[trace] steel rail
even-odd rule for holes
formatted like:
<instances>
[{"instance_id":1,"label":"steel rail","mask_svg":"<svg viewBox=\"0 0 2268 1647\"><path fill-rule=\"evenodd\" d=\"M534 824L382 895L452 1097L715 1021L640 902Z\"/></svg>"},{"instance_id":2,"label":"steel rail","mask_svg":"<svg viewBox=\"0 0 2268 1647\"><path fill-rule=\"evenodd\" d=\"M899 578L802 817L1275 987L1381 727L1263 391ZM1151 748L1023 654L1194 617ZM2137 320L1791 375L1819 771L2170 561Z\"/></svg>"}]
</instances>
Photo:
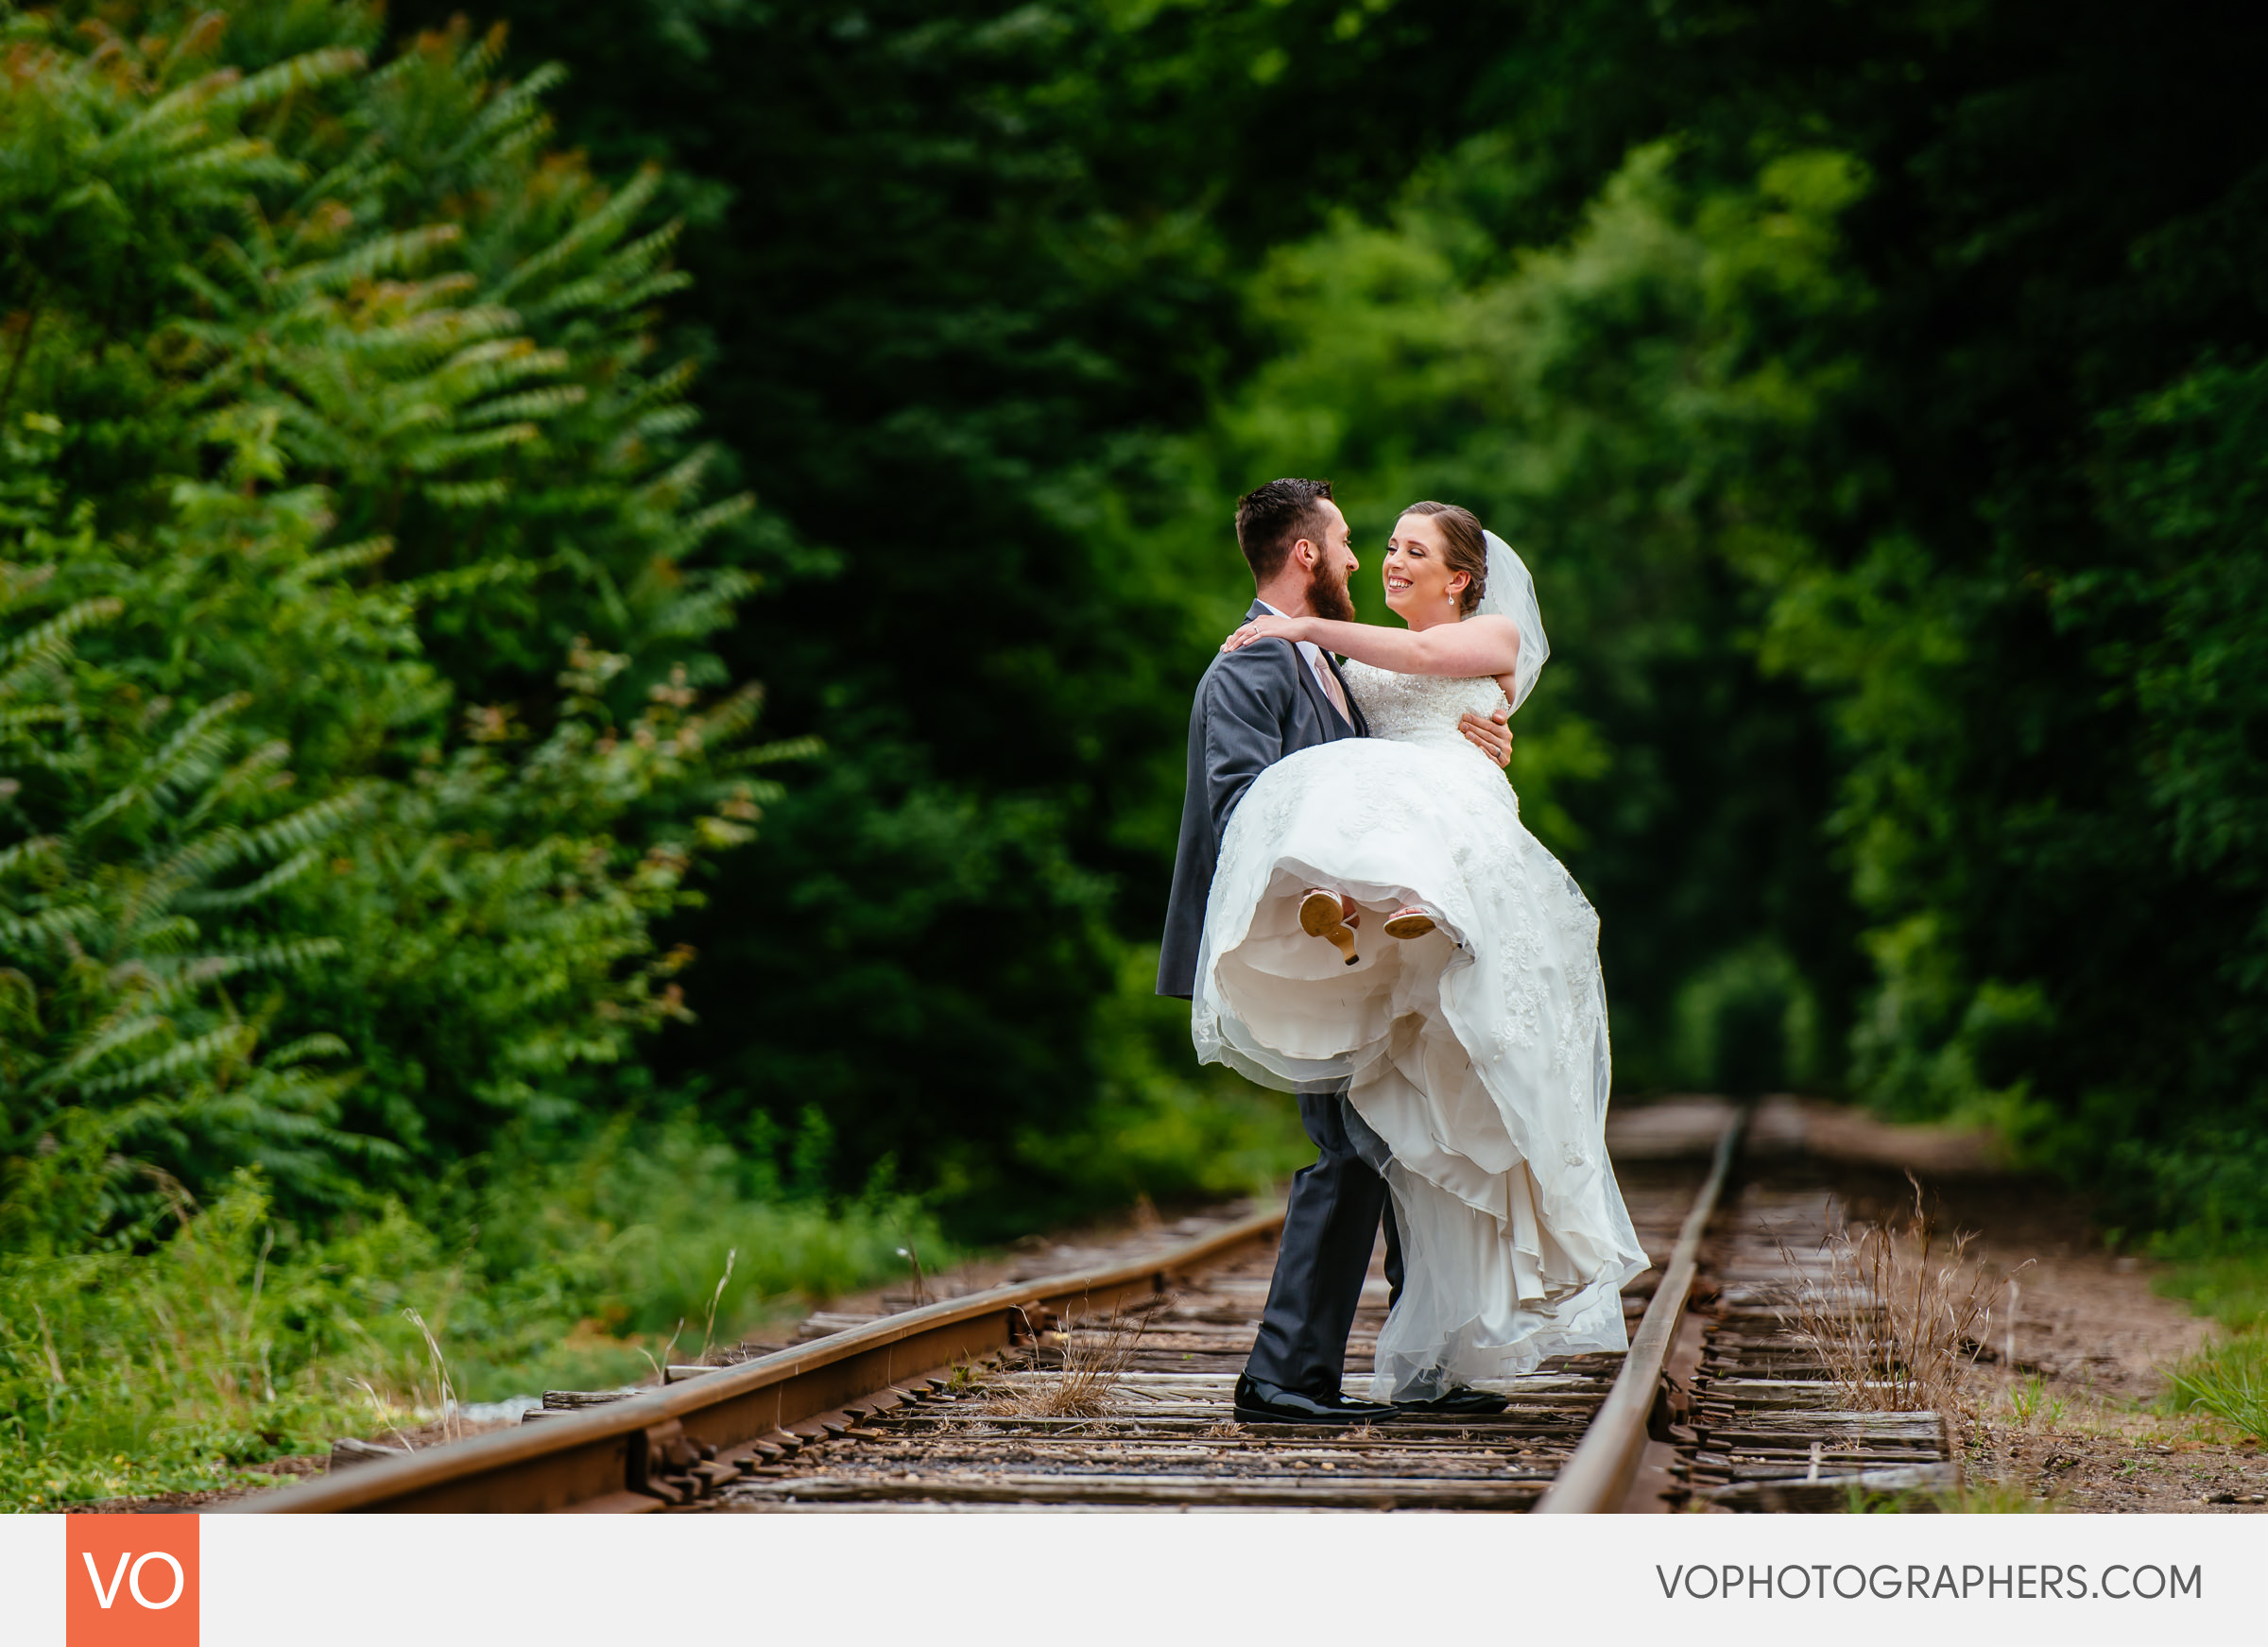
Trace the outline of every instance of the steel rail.
<instances>
[{"instance_id":1,"label":"steel rail","mask_svg":"<svg viewBox=\"0 0 2268 1647\"><path fill-rule=\"evenodd\" d=\"M1204 1267L1280 1232L1283 1214L1279 1210L1254 1215L1191 1243L1111 1265L1040 1278L891 1315L829 1337L578 1413L376 1463L217 1507L219 1513L464 1512L653 1509L675 1500L660 1478L800 1422L1030 1337L1049 1313L1068 1321L1165 1294L1177 1274Z\"/></svg>"},{"instance_id":2,"label":"steel rail","mask_svg":"<svg viewBox=\"0 0 2268 1647\"><path fill-rule=\"evenodd\" d=\"M1751 1111L1744 1105L1730 1119L1718 1139L1710 1175L1686 1218L1665 1271L1642 1316L1621 1370L1574 1452L1530 1512L1543 1514L1617 1513L1630 1492L1649 1434L1649 1423L1668 1356L1696 1278L1699 1245L1727 1179Z\"/></svg>"}]
</instances>

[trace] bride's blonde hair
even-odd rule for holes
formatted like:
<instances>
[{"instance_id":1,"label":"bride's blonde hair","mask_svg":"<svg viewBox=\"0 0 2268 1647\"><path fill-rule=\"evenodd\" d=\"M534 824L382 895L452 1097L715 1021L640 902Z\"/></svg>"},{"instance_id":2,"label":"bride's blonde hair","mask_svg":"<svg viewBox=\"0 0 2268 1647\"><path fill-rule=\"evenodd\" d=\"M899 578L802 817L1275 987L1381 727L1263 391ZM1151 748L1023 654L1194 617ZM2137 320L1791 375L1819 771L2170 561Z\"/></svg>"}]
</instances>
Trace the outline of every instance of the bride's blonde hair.
<instances>
[{"instance_id":1,"label":"bride's blonde hair","mask_svg":"<svg viewBox=\"0 0 2268 1647\"><path fill-rule=\"evenodd\" d=\"M1451 571L1468 573L1469 581L1459 596L1460 616L1470 616L1485 596L1487 569L1487 550L1484 528L1474 514L1459 506L1422 500L1406 506L1400 514L1433 517L1438 522L1444 540L1444 561Z\"/></svg>"}]
</instances>

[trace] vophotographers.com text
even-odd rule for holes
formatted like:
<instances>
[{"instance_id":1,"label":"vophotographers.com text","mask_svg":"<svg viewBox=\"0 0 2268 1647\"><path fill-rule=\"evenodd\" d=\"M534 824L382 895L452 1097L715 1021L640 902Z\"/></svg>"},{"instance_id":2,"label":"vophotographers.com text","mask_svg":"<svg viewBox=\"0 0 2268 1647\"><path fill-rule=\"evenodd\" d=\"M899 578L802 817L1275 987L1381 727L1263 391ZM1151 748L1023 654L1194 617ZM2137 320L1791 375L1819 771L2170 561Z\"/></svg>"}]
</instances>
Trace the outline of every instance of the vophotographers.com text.
<instances>
[{"instance_id":1,"label":"vophotographers.com text","mask_svg":"<svg viewBox=\"0 0 2268 1647\"><path fill-rule=\"evenodd\" d=\"M2202 1565L2108 1564L2093 1577L2083 1564L1938 1565L1881 1563L1868 1566L1825 1563L1755 1566L1728 1563L1655 1569L1665 1599L1723 1600L1999 1599L2047 1600L2201 1599Z\"/></svg>"}]
</instances>

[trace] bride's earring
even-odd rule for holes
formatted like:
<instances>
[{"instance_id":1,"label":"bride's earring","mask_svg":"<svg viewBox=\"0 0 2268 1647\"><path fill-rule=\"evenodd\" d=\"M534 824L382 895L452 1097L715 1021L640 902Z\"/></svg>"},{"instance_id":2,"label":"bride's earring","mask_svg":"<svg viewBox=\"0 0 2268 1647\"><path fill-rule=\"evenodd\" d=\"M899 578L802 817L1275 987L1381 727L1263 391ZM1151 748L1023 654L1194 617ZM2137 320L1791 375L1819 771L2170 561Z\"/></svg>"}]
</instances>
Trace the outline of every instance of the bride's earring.
<instances>
[{"instance_id":1,"label":"bride's earring","mask_svg":"<svg viewBox=\"0 0 2268 1647\"><path fill-rule=\"evenodd\" d=\"M1300 907L1300 922L1303 930L1312 936L1325 938L1340 950L1347 965L1353 966L1359 959L1352 929L1359 924L1359 912L1351 900L1325 889L1310 887L1303 896Z\"/></svg>"}]
</instances>

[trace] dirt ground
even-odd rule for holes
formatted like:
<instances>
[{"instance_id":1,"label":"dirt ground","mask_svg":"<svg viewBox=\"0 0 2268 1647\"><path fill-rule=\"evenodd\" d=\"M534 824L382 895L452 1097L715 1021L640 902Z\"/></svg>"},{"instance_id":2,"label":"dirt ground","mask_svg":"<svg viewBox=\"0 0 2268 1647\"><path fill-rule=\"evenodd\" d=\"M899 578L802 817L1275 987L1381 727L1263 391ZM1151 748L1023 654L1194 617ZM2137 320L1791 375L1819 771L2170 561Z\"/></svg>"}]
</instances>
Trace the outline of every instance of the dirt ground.
<instances>
[{"instance_id":1,"label":"dirt ground","mask_svg":"<svg viewBox=\"0 0 2268 1647\"><path fill-rule=\"evenodd\" d=\"M2161 1369L2223 1330L2152 1287L2160 1265L2105 1249L2084 1201L2056 1186L2009 1174L1985 1138L1941 1129L1896 1127L1823 1104L1778 1098L1760 1108L1752 1151L1770 1171L1795 1171L1799 1157L1829 1162L1854 1217L1910 1207L1914 1193L1901 1170L1913 1166L1936 1227L1977 1232L1970 1252L2010 1280L1967 1387L1971 1412L1963 1415L1964 1472L1982 1497L2007 1506L2085 1512L2260 1512L2268 1507L2268 1447L2214 1419L2156 1414L2149 1409L2165 1389Z\"/></svg>"},{"instance_id":2,"label":"dirt ground","mask_svg":"<svg viewBox=\"0 0 2268 1647\"><path fill-rule=\"evenodd\" d=\"M2015 1194L1980 1184L1975 1199L1949 1186L1945 1199L1964 1227L1981 1229L1987 1258L2005 1266L2035 1261L2011 1278L2015 1293L2013 1365L2002 1335L1995 1360L1973 1375L1979 1417L1967 1434L1966 1467L1974 1477L2017 1485L2057 1508L2099 1512L2268 1509L2268 1450L2217 1419L2150 1412L2165 1384L2159 1369L2218 1334L2221 1329L2151 1289L2156 1267L2131 1255L2111 1254L2091 1239L2081 1210L2053 1193Z\"/></svg>"}]
</instances>

